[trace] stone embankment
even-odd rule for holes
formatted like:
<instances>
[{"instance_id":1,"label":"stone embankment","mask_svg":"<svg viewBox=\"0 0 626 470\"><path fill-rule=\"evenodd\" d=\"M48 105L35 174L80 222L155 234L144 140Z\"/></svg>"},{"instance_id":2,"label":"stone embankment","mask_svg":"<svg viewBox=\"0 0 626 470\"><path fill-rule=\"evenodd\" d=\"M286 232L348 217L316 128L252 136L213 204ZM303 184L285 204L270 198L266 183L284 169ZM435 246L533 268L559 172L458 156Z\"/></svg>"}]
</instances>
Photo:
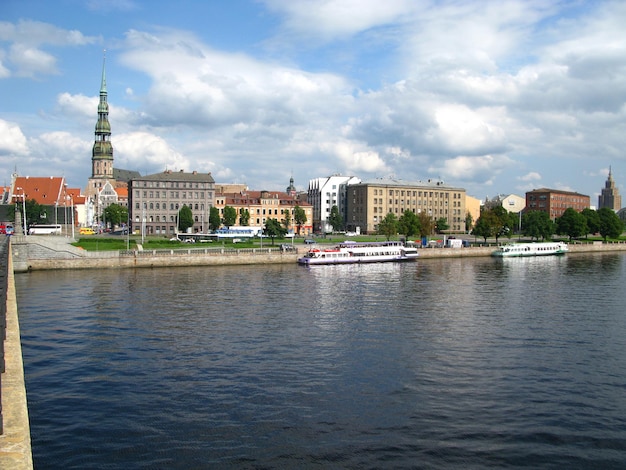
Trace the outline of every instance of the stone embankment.
<instances>
[{"instance_id":1,"label":"stone embankment","mask_svg":"<svg viewBox=\"0 0 626 470\"><path fill-rule=\"evenodd\" d=\"M308 247L295 247L294 251L283 251L278 247L237 249L229 248L203 248L115 251L89 252L72 246L69 239L65 237L39 236L17 236L12 239L13 260L15 272L23 272L36 270L114 268L166 267L268 264L295 263L298 257L304 253ZM497 245L492 244L488 246L456 248L425 248L420 250L420 259L441 258L476 257L489 256ZM626 243L573 243L569 245L571 253L615 251L626 251Z\"/></svg>"},{"instance_id":2,"label":"stone embankment","mask_svg":"<svg viewBox=\"0 0 626 470\"><path fill-rule=\"evenodd\" d=\"M0 469L23 470L32 470L33 463L23 364L17 306L12 263L8 240L0 241L0 256L2 304L0 310L0 325L1 329L0 340Z\"/></svg>"}]
</instances>

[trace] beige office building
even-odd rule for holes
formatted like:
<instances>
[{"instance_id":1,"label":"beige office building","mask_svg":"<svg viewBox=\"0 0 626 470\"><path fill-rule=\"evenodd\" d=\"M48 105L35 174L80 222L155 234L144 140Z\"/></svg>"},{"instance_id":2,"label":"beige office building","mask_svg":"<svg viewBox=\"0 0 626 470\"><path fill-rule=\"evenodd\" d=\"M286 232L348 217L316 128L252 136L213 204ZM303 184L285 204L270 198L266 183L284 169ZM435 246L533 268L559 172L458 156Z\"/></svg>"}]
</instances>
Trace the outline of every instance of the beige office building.
<instances>
[{"instance_id":1,"label":"beige office building","mask_svg":"<svg viewBox=\"0 0 626 470\"><path fill-rule=\"evenodd\" d=\"M441 181L415 182L410 182L388 179L382 179L349 185L347 189L347 207L346 230L364 233L373 233L377 231L379 222L389 213L394 213L398 219L407 209L416 214L426 213L435 221L442 218L446 219L451 232L462 232L466 231L465 222L465 189L448 186Z\"/></svg>"}]
</instances>

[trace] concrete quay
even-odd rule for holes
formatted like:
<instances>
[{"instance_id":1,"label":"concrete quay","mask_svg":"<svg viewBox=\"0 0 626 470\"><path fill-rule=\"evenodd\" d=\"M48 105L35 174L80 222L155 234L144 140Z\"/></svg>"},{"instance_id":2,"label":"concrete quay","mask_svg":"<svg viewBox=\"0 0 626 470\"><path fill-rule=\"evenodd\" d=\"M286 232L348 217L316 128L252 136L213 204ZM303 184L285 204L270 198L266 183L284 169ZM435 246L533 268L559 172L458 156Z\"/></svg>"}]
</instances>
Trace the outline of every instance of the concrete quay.
<instances>
[{"instance_id":1,"label":"concrete quay","mask_svg":"<svg viewBox=\"0 0 626 470\"><path fill-rule=\"evenodd\" d=\"M244 265L259 264L280 264L293 263L309 248L304 246L296 247L295 251L284 252L278 247L235 249L231 248L201 248L146 250L89 252L72 246L69 239L65 237L43 236L14 236L11 243L15 273L39 270L74 269L141 268L192 266ZM475 257L491 256L497 245L493 243L486 246L457 248L424 248L419 250L419 259ZM599 242L585 243L569 243L570 253L586 253L616 251L626 251L626 242L606 243Z\"/></svg>"},{"instance_id":2,"label":"concrete quay","mask_svg":"<svg viewBox=\"0 0 626 470\"><path fill-rule=\"evenodd\" d=\"M0 436L0 469L23 470L33 470L33 463L24 373L17 305L12 262L10 250L6 249L8 263L6 293L6 337L4 341L4 363L5 367L0 379L1 414L0 415L2 432Z\"/></svg>"}]
</instances>

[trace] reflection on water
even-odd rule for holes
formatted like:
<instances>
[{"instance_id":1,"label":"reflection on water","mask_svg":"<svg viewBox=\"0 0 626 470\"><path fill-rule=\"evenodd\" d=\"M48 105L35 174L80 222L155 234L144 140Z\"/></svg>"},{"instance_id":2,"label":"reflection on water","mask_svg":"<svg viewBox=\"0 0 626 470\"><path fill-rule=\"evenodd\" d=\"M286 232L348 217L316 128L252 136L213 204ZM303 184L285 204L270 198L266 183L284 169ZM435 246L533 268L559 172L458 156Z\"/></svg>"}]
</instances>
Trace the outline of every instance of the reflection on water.
<instances>
[{"instance_id":1,"label":"reflection on water","mask_svg":"<svg viewBox=\"0 0 626 470\"><path fill-rule=\"evenodd\" d=\"M625 305L626 255L569 255L549 258L420 260L416 263L305 267L291 265L110 271L31 273L16 277L36 468L288 468L295 467L376 468L524 467L529 468L621 468L626 456L626 335Z\"/></svg>"}]
</instances>

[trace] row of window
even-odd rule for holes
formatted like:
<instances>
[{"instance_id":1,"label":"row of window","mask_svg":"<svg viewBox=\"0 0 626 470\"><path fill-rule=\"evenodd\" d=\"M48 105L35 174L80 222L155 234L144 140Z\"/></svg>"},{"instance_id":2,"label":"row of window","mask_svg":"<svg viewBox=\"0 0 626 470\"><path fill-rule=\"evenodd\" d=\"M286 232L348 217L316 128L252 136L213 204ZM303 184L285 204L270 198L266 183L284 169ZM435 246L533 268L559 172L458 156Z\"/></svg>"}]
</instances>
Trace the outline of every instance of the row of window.
<instances>
[{"instance_id":1,"label":"row of window","mask_svg":"<svg viewBox=\"0 0 626 470\"><path fill-rule=\"evenodd\" d=\"M162 182L156 181L157 182L149 181L136 181L137 186L140 186L144 188L170 188L209 189L213 189L213 183L197 182L184 182L166 181Z\"/></svg>"},{"instance_id":2,"label":"row of window","mask_svg":"<svg viewBox=\"0 0 626 470\"><path fill-rule=\"evenodd\" d=\"M413 190L391 190L391 189L387 191L389 196L398 196L427 197L438 197L448 199L450 198L450 192L445 192ZM384 189L374 189L373 192L375 196L380 195L384 195ZM453 193L453 199L461 199L461 193ZM356 189L352 194L356 195Z\"/></svg>"},{"instance_id":3,"label":"row of window","mask_svg":"<svg viewBox=\"0 0 626 470\"><path fill-rule=\"evenodd\" d=\"M194 192L190 191L188 192L170 191L170 199L188 199L212 199L212 192ZM143 198L158 199L158 198L165 199L167 198L167 191L146 191L140 192L140 190L135 190L135 197L139 198L142 194Z\"/></svg>"}]
</instances>

